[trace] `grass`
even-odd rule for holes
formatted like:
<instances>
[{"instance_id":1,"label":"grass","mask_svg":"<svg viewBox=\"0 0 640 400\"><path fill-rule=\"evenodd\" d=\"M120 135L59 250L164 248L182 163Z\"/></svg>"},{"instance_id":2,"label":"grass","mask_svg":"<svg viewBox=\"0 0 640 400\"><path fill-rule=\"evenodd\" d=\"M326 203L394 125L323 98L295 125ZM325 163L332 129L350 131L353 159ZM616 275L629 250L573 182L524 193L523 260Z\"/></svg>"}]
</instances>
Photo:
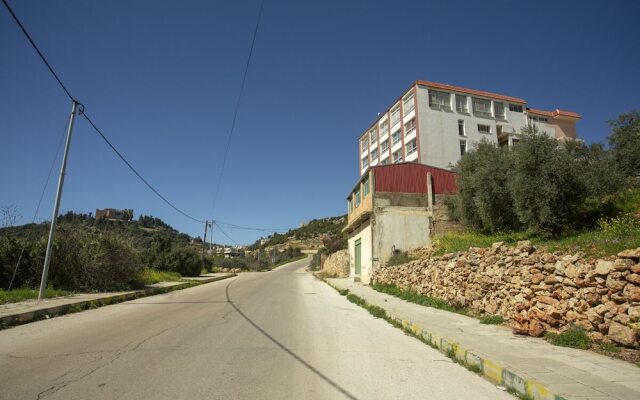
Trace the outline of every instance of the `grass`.
<instances>
[{"instance_id":1,"label":"grass","mask_svg":"<svg viewBox=\"0 0 640 400\"><path fill-rule=\"evenodd\" d=\"M512 388L507 388L507 392L521 400L533 400L535 399L531 396L527 394L523 394Z\"/></svg>"},{"instance_id":2,"label":"grass","mask_svg":"<svg viewBox=\"0 0 640 400\"><path fill-rule=\"evenodd\" d=\"M620 348L616 345L612 343L602 343L601 345L600 343L599 349L604 352L613 353L618 353L620 352Z\"/></svg>"},{"instance_id":3,"label":"grass","mask_svg":"<svg viewBox=\"0 0 640 400\"><path fill-rule=\"evenodd\" d=\"M340 289L338 288L336 289L341 296L347 296L345 295L349 294L349 289Z\"/></svg>"},{"instance_id":4,"label":"grass","mask_svg":"<svg viewBox=\"0 0 640 400\"><path fill-rule=\"evenodd\" d=\"M496 242L504 242L511 245L521 240L530 240L536 246L544 247L550 252L560 251L565 252L571 252L582 251L587 257L598 258L616 254L625 249L640 247L640 227L629 227L625 229L603 229L574 233L558 238L543 238L530 235L524 232L494 234L490 235L467 231L463 232L453 232L437 236L434 240L436 255L466 251L471 247L489 247Z\"/></svg>"},{"instance_id":5,"label":"grass","mask_svg":"<svg viewBox=\"0 0 640 400\"><path fill-rule=\"evenodd\" d=\"M496 315L485 315L481 317L480 318L480 323L482 324L495 325L499 325L504 323L504 319L502 316Z\"/></svg>"},{"instance_id":6,"label":"grass","mask_svg":"<svg viewBox=\"0 0 640 400\"><path fill-rule=\"evenodd\" d=\"M584 350L590 348L591 344L591 340L584 330L579 328L574 327L562 333L558 334L547 332L545 335L545 339L554 345L562 347L567 347L579 349L583 349Z\"/></svg>"},{"instance_id":7,"label":"grass","mask_svg":"<svg viewBox=\"0 0 640 400\"><path fill-rule=\"evenodd\" d=\"M454 306L441 299L423 295L411 290L403 290L392 284L374 283L371 287L375 290L384 293L389 294L402 299L416 304L466 315L468 314L468 310L466 308Z\"/></svg>"},{"instance_id":8,"label":"grass","mask_svg":"<svg viewBox=\"0 0 640 400\"><path fill-rule=\"evenodd\" d=\"M38 290L25 288L19 288L8 291L0 289L0 304L12 303L32 299L36 299L38 296ZM50 288L45 289L45 298L53 298L55 297L66 296L73 293L72 292Z\"/></svg>"},{"instance_id":9,"label":"grass","mask_svg":"<svg viewBox=\"0 0 640 400\"><path fill-rule=\"evenodd\" d=\"M161 282L169 282L178 281L181 279L181 275L179 273L175 272L162 271L154 269L149 268L145 268L140 277L141 280L144 285L149 285Z\"/></svg>"},{"instance_id":10,"label":"grass","mask_svg":"<svg viewBox=\"0 0 640 400\"><path fill-rule=\"evenodd\" d=\"M360 306L364 306L366 304L365 300L353 294L349 294L346 296L347 300L348 300L353 303Z\"/></svg>"}]
</instances>

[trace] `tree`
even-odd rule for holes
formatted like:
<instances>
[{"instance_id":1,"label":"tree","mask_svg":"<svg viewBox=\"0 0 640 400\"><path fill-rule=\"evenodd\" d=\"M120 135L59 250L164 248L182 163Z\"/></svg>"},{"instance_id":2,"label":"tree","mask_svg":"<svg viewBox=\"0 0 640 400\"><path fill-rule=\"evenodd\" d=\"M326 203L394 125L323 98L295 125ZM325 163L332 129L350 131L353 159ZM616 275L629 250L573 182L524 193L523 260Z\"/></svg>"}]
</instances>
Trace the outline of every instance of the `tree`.
<instances>
[{"instance_id":1,"label":"tree","mask_svg":"<svg viewBox=\"0 0 640 400\"><path fill-rule=\"evenodd\" d=\"M515 213L526 228L538 234L557 235L570 228L577 218L578 212L587 197L587 190L583 181L579 176L579 165L567 150L559 144L557 140L539 132L535 126L524 128L520 142L512 149L512 170L508 184L514 203Z\"/></svg>"},{"instance_id":2,"label":"tree","mask_svg":"<svg viewBox=\"0 0 640 400\"><path fill-rule=\"evenodd\" d=\"M511 160L509 150L483 140L472 150L463 156L458 165L458 171L459 201L455 208L459 217L465 225L469 226L482 231L493 232L513 230L519 227L518 220L514 212L513 200L507 184L509 177Z\"/></svg>"},{"instance_id":3,"label":"tree","mask_svg":"<svg viewBox=\"0 0 640 400\"><path fill-rule=\"evenodd\" d=\"M611 133L608 138L609 146L613 154L614 159L622 171L629 177L635 177L640 176L640 111L633 111L633 112L622 114L615 120L610 120Z\"/></svg>"},{"instance_id":4,"label":"tree","mask_svg":"<svg viewBox=\"0 0 640 400\"><path fill-rule=\"evenodd\" d=\"M14 226L16 222L20 220L22 216L18 210L17 206L13 204L8 205L0 207L0 228L5 227L10 227Z\"/></svg>"}]
</instances>

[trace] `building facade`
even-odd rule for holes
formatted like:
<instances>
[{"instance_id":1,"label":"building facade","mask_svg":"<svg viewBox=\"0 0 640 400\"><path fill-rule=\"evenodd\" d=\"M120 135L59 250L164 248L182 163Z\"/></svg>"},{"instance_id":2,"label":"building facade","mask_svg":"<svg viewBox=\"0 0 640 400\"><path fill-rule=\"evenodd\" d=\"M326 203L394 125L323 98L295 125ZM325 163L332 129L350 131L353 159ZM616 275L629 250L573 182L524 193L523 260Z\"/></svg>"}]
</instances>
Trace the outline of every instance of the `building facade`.
<instances>
[{"instance_id":1,"label":"building facade","mask_svg":"<svg viewBox=\"0 0 640 400\"><path fill-rule=\"evenodd\" d=\"M124 221L133 221L133 209L125 209L123 210L107 208L108 209L96 209L95 216L96 220Z\"/></svg>"},{"instance_id":2,"label":"building facade","mask_svg":"<svg viewBox=\"0 0 640 400\"><path fill-rule=\"evenodd\" d=\"M378 118L359 138L359 155L358 159L360 175L364 175L368 169L374 166L404 162L415 162L447 169L456 163L462 155L483 139L505 146L511 146L516 143L522 128L533 124L542 132L559 140L576 139L576 123L581 117L576 113L562 110L546 111L529 108L524 99L439 83L418 80L385 112L380 114Z\"/></svg>"},{"instance_id":3,"label":"building facade","mask_svg":"<svg viewBox=\"0 0 640 400\"><path fill-rule=\"evenodd\" d=\"M344 230L348 236L348 246L350 261L350 276L368 284L374 268L384 265L395 251L406 251L427 245L436 225L434 220L435 210L442 199L442 194L456 192L455 173L441 169L415 163L400 163L391 165L373 166L365 172L347 198L348 204L347 224Z\"/></svg>"}]
</instances>

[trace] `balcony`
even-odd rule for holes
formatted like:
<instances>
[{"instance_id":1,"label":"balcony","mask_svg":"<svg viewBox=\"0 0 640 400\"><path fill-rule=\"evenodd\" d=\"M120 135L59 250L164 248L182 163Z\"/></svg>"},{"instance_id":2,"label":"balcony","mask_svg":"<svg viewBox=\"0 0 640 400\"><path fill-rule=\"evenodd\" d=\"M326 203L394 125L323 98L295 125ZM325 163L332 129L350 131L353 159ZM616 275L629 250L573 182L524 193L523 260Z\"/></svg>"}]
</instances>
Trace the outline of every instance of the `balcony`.
<instances>
[{"instance_id":1,"label":"balcony","mask_svg":"<svg viewBox=\"0 0 640 400\"><path fill-rule=\"evenodd\" d=\"M348 214L347 225L343 230L351 230L355 226L366 220L370 215L373 210L372 192L363 197L361 203L353 208Z\"/></svg>"}]
</instances>

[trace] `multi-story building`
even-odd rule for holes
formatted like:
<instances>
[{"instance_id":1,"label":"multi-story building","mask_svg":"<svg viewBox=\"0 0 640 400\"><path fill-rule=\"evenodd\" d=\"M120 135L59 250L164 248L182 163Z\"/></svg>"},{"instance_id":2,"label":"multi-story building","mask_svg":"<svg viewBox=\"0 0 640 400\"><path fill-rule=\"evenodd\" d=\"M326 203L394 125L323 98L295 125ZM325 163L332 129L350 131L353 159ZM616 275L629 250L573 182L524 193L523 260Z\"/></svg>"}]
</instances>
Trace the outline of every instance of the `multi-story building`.
<instances>
[{"instance_id":1,"label":"multi-story building","mask_svg":"<svg viewBox=\"0 0 640 400\"><path fill-rule=\"evenodd\" d=\"M524 99L439 83L418 80L385 112L380 114L378 118L359 138L359 168L361 177L371 166L403 162L416 162L442 168L449 168L457 162L463 154L483 139L505 146L512 146L517 140L522 128L534 123L541 132L561 140L576 138L576 123L581 117L577 113L564 110L546 111L529 108Z\"/></svg>"}]
</instances>

